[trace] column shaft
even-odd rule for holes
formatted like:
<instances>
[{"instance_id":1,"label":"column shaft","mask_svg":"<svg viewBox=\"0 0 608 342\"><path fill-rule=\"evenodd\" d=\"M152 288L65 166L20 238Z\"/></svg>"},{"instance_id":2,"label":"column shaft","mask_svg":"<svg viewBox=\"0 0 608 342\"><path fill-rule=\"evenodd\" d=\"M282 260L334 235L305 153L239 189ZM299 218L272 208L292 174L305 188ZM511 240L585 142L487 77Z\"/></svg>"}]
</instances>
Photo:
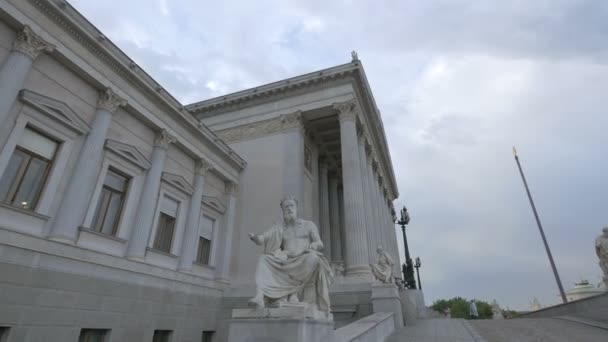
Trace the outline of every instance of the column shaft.
<instances>
[{"instance_id":1,"label":"column shaft","mask_svg":"<svg viewBox=\"0 0 608 342\"><path fill-rule=\"evenodd\" d=\"M8 56L0 68L0 121L4 125L19 92L23 88L28 73L34 61L42 51L51 52L55 47L45 41L31 30L29 26L25 26L17 35L17 39L13 42L13 46Z\"/></svg>"},{"instance_id":2,"label":"column shaft","mask_svg":"<svg viewBox=\"0 0 608 342\"><path fill-rule=\"evenodd\" d=\"M174 141L164 129L156 139L152 154L152 165L147 174L144 183L131 234L127 249L127 257L137 259L144 259L152 228L155 210L160 188L160 183L165 161L168 145Z\"/></svg>"},{"instance_id":3,"label":"column shaft","mask_svg":"<svg viewBox=\"0 0 608 342\"><path fill-rule=\"evenodd\" d=\"M199 232L199 221L201 213L201 208L205 182L205 177L210 167L208 163L203 160L199 160L197 164L195 172L194 191L190 201L187 219L183 238L181 254L179 262L179 270L191 270L195 256Z\"/></svg>"},{"instance_id":4,"label":"column shaft","mask_svg":"<svg viewBox=\"0 0 608 342\"><path fill-rule=\"evenodd\" d=\"M358 143L362 185L363 195L363 201L365 213L364 217L366 232L366 240L368 255L368 264L372 264L375 263L376 246L374 246L374 224L372 211L370 194L371 194L367 168L367 160L366 143L367 139L364 134L361 134Z\"/></svg>"},{"instance_id":5,"label":"column shaft","mask_svg":"<svg viewBox=\"0 0 608 342\"><path fill-rule=\"evenodd\" d=\"M224 245L220 263L221 261L221 267L219 267L220 273L218 278L227 281L229 280L230 267L231 263L232 247L233 236L236 205L236 199L235 192L236 184L229 182L227 182L225 186L228 197L228 204L223 228L224 232L222 241Z\"/></svg>"},{"instance_id":6,"label":"column shaft","mask_svg":"<svg viewBox=\"0 0 608 342\"><path fill-rule=\"evenodd\" d=\"M346 246L346 276L364 276L370 273L369 262L368 264L369 257L367 245L367 238L365 212L362 185L361 162L359 157L355 107L353 102L349 102L336 106L339 112L340 123L341 155L342 158L344 211L345 228L348 232L345 234Z\"/></svg>"},{"instance_id":7,"label":"column shaft","mask_svg":"<svg viewBox=\"0 0 608 342\"><path fill-rule=\"evenodd\" d=\"M330 215L330 229L331 235L330 239L331 245L331 261L343 261L342 256L341 240L340 219L340 212L338 194L338 181L337 176L333 175L329 178L329 193Z\"/></svg>"},{"instance_id":8,"label":"column shaft","mask_svg":"<svg viewBox=\"0 0 608 342\"><path fill-rule=\"evenodd\" d=\"M320 161L319 168L319 193L320 197L319 206L319 213L320 233L321 239L324 245L324 249L323 251L326 257L331 260L331 253L332 249L331 242L331 235L329 207L329 195L328 172L328 167L326 161Z\"/></svg>"},{"instance_id":9,"label":"column shaft","mask_svg":"<svg viewBox=\"0 0 608 342\"><path fill-rule=\"evenodd\" d=\"M52 227L50 233L52 239L68 242L73 242L77 239L79 225L82 225L97 179L103 157L103 149L107 132L112 120L112 115L118 107L127 103L108 88L100 93L97 110L91 128L83 143L72 171L72 176L66 190Z\"/></svg>"}]
</instances>

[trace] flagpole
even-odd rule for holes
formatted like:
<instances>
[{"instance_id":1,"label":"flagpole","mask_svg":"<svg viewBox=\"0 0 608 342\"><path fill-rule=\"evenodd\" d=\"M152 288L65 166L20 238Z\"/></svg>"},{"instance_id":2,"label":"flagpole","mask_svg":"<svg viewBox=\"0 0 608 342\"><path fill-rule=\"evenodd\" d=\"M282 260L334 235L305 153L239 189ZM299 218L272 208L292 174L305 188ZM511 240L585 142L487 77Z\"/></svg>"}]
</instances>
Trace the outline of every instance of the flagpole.
<instances>
[{"instance_id":1,"label":"flagpole","mask_svg":"<svg viewBox=\"0 0 608 342\"><path fill-rule=\"evenodd\" d=\"M552 270L558 286L563 303L567 303L568 302L557 270L546 238L538 215L536 208L529 189L527 182L522 169L515 147L513 147L513 154L517 164L518 168L530 202L535 218L536 222L542 238L547 255L549 259Z\"/></svg>"}]
</instances>

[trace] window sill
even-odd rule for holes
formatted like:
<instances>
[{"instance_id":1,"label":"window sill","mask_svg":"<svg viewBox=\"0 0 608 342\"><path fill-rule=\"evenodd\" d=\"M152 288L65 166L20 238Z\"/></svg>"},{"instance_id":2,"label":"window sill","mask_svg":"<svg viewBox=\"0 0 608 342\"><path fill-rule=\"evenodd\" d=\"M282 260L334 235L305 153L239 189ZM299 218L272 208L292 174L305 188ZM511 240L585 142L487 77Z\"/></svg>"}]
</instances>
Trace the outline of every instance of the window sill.
<instances>
[{"instance_id":1,"label":"window sill","mask_svg":"<svg viewBox=\"0 0 608 342\"><path fill-rule=\"evenodd\" d=\"M193 265L196 265L200 267L212 270L215 270L215 267L207 264L200 263L195 261L194 263L193 261Z\"/></svg>"},{"instance_id":2,"label":"window sill","mask_svg":"<svg viewBox=\"0 0 608 342\"><path fill-rule=\"evenodd\" d=\"M5 203L0 202L0 207L2 207L11 210L39 219L47 221L51 218L48 216L37 213L34 211L21 208L9 205Z\"/></svg>"},{"instance_id":3,"label":"window sill","mask_svg":"<svg viewBox=\"0 0 608 342\"><path fill-rule=\"evenodd\" d=\"M122 243L127 243L127 240L122 239L112 235L108 235L91 229L86 227L80 226L79 229L80 231L84 232L101 237L112 240Z\"/></svg>"},{"instance_id":4,"label":"window sill","mask_svg":"<svg viewBox=\"0 0 608 342\"><path fill-rule=\"evenodd\" d=\"M151 252L165 256L176 259L178 258L178 256L156 249L148 247L147 250L147 251Z\"/></svg>"}]
</instances>

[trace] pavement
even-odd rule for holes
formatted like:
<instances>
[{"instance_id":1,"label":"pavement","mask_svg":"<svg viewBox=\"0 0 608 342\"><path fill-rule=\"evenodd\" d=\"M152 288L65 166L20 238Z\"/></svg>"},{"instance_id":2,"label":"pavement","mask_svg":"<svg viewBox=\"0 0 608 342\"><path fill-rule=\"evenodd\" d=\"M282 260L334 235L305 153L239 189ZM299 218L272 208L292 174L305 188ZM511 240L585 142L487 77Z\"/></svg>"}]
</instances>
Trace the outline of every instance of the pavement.
<instances>
[{"instance_id":1,"label":"pavement","mask_svg":"<svg viewBox=\"0 0 608 342\"><path fill-rule=\"evenodd\" d=\"M550 318L528 318L501 320L475 320L451 319L432 319L418 320L413 324L402 328L398 330L385 341L390 342L529 342L601 342L608 341L608 328L605 323L583 320L565 316Z\"/></svg>"}]
</instances>

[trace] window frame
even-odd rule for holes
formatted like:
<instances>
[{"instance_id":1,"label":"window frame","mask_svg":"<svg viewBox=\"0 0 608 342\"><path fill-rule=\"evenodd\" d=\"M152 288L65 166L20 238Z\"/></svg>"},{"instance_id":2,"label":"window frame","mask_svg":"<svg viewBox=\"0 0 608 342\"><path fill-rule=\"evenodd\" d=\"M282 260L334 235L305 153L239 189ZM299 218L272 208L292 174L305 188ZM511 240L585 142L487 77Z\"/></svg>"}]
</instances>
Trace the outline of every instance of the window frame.
<instances>
[{"instance_id":1,"label":"window frame","mask_svg":"<svg viewBox=\"0 0 608 342\"><path fill-rule=\"evenodd\" d=\"M104 342L108 341L111 330L109 329L105 329L85 328L81 328L79 334L78 338L78 342L83 342L83 334L87 332L93 332L100 333L104 334L101 337L101 341Z\"/></svg>"},{"instance_id":2,"label":"window frame","mask_svg":"<svg viewBox=\"0 0 608 342\"><path fill-rule=\"evenodd\" d=\"M91 230L103 234L111 236L116 236L123 214L125 205L132 182L132 177L119 170L111 165L105 170L105 173L98 198L95 204L95 209L92 221L91 221ZM112 226L112 230L111 234L103 233L103 228L107 216L108 204L105 209L105 213L101 222L101 229L97 231L96 222L93 221L95 219L97 212L97 207L102 199L101 196L104 190L104 189L110 192L112 197L113 194L121 193L120 205ZM126 184L122 192L120 192L104 183L108 175L108 171L125 178Z\"/></svg>"},{"instance_id":3,"label":"window frame","mask_svg":"<svg viewBox=\"0 0 608 342\"><path fill-rule=\"evenodd\" d=\"M183 189L177 187L166 178L162 177L156 205L152 229L147 246L150 250L165 254L169 254L172 256L178 256L182 246L183 235L185 231L185 223L191 195L183 191ZM174 228L174 234L171 245L170 252L168 253L158 250L153 247L158 229L158 222L160 215L162 200L164 196L168 197L178 202L177 216Z\"/></svg>"}]
</instances>

